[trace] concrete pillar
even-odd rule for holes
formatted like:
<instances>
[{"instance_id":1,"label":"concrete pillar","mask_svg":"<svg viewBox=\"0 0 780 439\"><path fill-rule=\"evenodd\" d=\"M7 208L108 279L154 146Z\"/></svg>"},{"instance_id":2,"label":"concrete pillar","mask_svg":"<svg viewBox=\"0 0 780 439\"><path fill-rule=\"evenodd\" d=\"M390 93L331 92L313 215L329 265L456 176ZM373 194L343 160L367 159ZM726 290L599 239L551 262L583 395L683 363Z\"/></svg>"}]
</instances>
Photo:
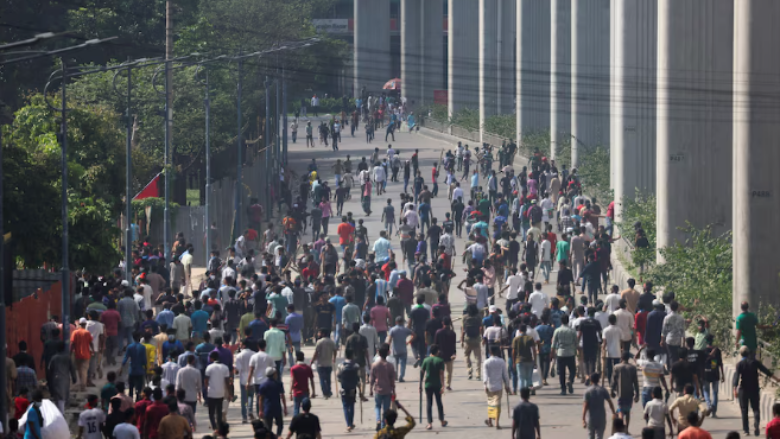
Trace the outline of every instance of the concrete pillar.
<instances>
[{"instance_id":1,"label":"concrete pillar","mask_svg":"<svg viewBox=\"0 0 780 439\"><path fill-rule=\"evenodd\" d=\"M478 20L479 24L479 98L480 133L481 140L484 133L484 123L486 118L497 114L498 96L497 70L498 64L498 22L499 0L478 0L479 14Z\"/></svg>"},{"instance_id":2,"label":"concrete pillar","mask_svg":"<svg viewBox=\"0 0 780 439\"><path fill-rule=\"evenodd\" d=\"M385 82L391 78L390 45L390 0L354 0L354 94L359 97L361 88L365 86L370 95L380 93Z\"/></svg>"},{"instance_id":3,"label":"concrete pillar","mask_svg":"<svg viewBox=\"0 0 780 439\"><path fill-rule=\"evenodd\" d=\"M422 84L421 97L422 102L433 102L434 90L444 90L446 83L444 79L444 42L443 35L444 3L440 0L435 1L421 0L422 6L421 24L422 46L422 63L421 80Z\"/></svg>"},{"instance_id":4,"label":"concrete pillar","mask_svg":"<svg viewBox=\"0 0 780 439\"><path fill-rule=\"evenodd\" d=\"M550 157L556 160L556 149L569 140L570 133L571 65L571 0L550 0L551 9L550 66L550 125L551 147ZM559 159L559 164L569 164L569 157Z\"/></svg>"},{"instance_id":5,"label":"concrete pillar","mask_svg":"<svg viewBox=\"0 0 780 439\"><path fill-rule=\"evenodd\" d=\"M550 17L551 9L548 0L517 0L516 9L517 38L516 45L516 124L518 144L522 141L523 135L547 130L550 126L550 83L549 79L550 59Z\"/></svg>"},{"instance_id":6,"label":"concrete pillar","mask_svg":"<svg viewBox=\"0 0 780 439\"><path fill-rule=\"evenodd\" d=\"M449 113L452 114L465 108L478 110L479 102L479 68L478 64L479 50L479 24L474 20L479 18L479 3L474 0L448 0L448 89Z\"/></svg>"},{"instance_id":7,"label":"concrete pillar","mask_svg":"<svg viewBox=\"0 0 780 439\"><path fill-rule=\"evenodd\" d=\"M657 0L612 0L610 13L611 43L610 99L611 107L610 140L612 183L616 205L616 219L621 219L623 198L633 199L637 188L642 192L655 193L656 179L656 114L655 110L656 94L657 46Z\"/></svg>"},{"instance_id":8,"label":"concrete pillar","mask_svg":"<svg viewBox=\"0 0 780 439\"><path fill-rule=\"evenodd\" d=\"M610 32L610 0L572 0L571 5L572 11L571 58L571 167L578 166L578 148L593 148L597 146L607 146L609 141L609 111L610 107L609 94Z\"/></svg>"},{"instance_id":9,"label":"concrete pillar","mask_svg":"<svg viewBox=\"0 0 780 439\"><path fill-rule=\"evenodd\" d=\"M685 235L679 229L688 223L699 228L713 224L713 233L718 234L730 230L732 218L732 108L734 0L658 0L657 131L657 244L660 248L684 241Z\"/></svg>"},{"instance_id":10,"label":"concrete pillar","mask_svg":"<svg viewBox=\"0 0 780 439\"><path fill-rule=\"evenodd\" d=\"M780 148L777 143L780 136L780 48L777 43L780 39L780 29L776 26L780 19L780 2L773 0L741 0L735 3L734 20L733 136L733 263L734 271L733 288L734 316L740 313L739 304L746 299L754 311L764 304L777 305L780 286L778 275L780 236L772 225L780 217L780 173L776 170L780 159Z\"/></svg>"},{"instance_id":11,"label":"concrete pillar","mask_svg":"<svg viewBox=\"0 0 780 439\"><path fill-rule=\"evenodd\" d=\"M511 114L515 109L515 104L514 100L515 92L515 47L517 26L516 25L516 6L517 0L498 0L498 23L497 36L498 51L497 56L498 64L496 69L497 73L497 110L498 114Z\"/></svg>"},{"instance_id":12,"label":"concrete pillar","mask_svg":"<svg viewBox=\"0 0 780 439\"><path fill-rule=\"evenodd\" d=\"M422 95L422 68L424 61L422 54L422 0L401 0L401 92L409 104L413 101L420 102Z\"/></svg>"}]
</instances>

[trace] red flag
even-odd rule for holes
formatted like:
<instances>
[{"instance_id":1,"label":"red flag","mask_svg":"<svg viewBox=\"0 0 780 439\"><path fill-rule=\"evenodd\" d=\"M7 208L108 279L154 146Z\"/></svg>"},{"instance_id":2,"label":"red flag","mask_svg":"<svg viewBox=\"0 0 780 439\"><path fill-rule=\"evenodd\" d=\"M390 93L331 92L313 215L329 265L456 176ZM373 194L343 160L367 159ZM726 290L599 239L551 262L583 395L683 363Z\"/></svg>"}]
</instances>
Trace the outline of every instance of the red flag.
<instances>
[{"instance_id":1,"label":"red flag","mask_svg":"<svg viewBox=\"0 0 780 439\"><path fill-rule=\"evenodd\" d=\"M140 200L153 197L155 198L159 197L159 190L158 185L161 173L158 173L132 200Z\"/></svg>"}]
</instances>

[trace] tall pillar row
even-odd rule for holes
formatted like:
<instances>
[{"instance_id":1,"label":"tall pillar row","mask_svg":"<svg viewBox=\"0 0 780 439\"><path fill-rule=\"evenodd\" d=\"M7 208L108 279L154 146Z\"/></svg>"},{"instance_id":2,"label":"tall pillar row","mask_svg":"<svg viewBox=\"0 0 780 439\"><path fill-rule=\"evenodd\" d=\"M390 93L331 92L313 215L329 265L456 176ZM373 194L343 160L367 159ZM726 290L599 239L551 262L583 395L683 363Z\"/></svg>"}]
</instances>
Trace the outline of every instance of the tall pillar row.
<instances>
[{"instance_id":1,"label":"tall pillar row","mask_svg":"<svg viewBox=\"0 0 780 439\"><path fill-rule=\"evenodd\" d=\"M685 240L686 235L680 230L689 223L699 228L714 224L713 232L718 234L731 230L732 216L732 112L734 0L658 0L657 131L657 247L664 248Z\"/></svg>"},{"instance_id":2,"label":"tall pillar row","mask_svg":"<svg viewBox=\"0 0 780 439\"><path fill-rule=\"evenodd\" d=\"M551 11L550 64L550 125L551 148L550 157L556 160L556 150L561 144L566 142L570 135L571 85L571 6L572 0L550 0ZM570 158L563 158L559 163L568 163Z\"/></svg>"},{"instance_id":3,"label":"tall pillar row","mask_svg":"<svg viewBox=\"0 0 780 439\"><path fill-rule=\"evenodd\" d=\"M443 1L401 0L401 89L409 104L416 106L433 101L434 90L443 89L443 33L442 29L443 17Z\"/></svg>"},{"instance_id":4,"label":"tall pillar row","mask_svg":"<svg viewBox=\"0 0 780 439\"><path fill-rule=\"evenodd\" d=\"M448 105L449 113L453 114L465 108L475 109L479 109L479 64L478 60L479 46L479 24L474 22L479 16L479 2L474 0L448 0L448 35L449 39L448 48Z\"/></svg>"},{"instance_id":5,"label":"tall pillar row","mask_svg":"<svg viewBox=\"0 0 780 439\"><path fill-rule=\"evenodd\" d=\"M780 245L780 236L774 226L780 215L780 173L776 170L780 159L780 58L780 31L776 25L780 20L780 2L773 0L739 0L734 6L733 145L733 299L735 316L741 312L739 306L742 301L748 301L754 311L764 304L778 305L780 258L777 250Z\"/></svg>"},{"instance_id":6,"label":"tall pillar row","mask_svg":"<svg viewBox=\"0 0 780 439\"><path fill-rule=\"evenodd\" d=\"M571 167L578 166L578 148L590 148L609 145L609 119L610 103L609 99L610 59L610 0L571 0L571 7L571 140Z\"/></svg>"},{"instance_id":7,"label":"tall pillar row","mask_svg":"<svg viewBox=\"0 0 780 439\"><path fill-rule=\"evenodd\" d=\"M480 125L484 126L485 119L490 116L501 114L510 114L514 107L514 70L515 8L515 0L479 0L479 99Z\"/></svg>"},{"instance_id":8,"label":"tall pillar row","mask_svg":"<svg viewBox=\"0 0 780 439\"><path fill-rule=\"evenodd\" d=\"M656 185L656 85L658 24L657 19L658 0L611 0L610 17L611 46L610 51L610 133L611 183L616 203L616 220L622 220L622 200L633 199L637 189L644 193L655 193Z\"/></svg>"},{"instance_id":9,"label":"tall pillar row","mask_svg":"<svg viewBox=\"0 0 780 439\"><path fill-rule=\"evenodd\" d=\"M387 80L391 78L390 41L390 0L354 0L354 79L354 95L359 97L361 89L365 86L369 93L379 93Z\"/></svg>"},{"instance_id":10,"label":"tall pillar row","mask_svg":"<svg viewBox=\"0 0 780 439\"><path fill-rule=\"evenodd\" d=\"M551 8L548 0L517 0L516 7L516 81L516 126L518 143L523 142L523 134L529 134L548 130L550 126L550 76Z\"/></svg>"}]
</instances>

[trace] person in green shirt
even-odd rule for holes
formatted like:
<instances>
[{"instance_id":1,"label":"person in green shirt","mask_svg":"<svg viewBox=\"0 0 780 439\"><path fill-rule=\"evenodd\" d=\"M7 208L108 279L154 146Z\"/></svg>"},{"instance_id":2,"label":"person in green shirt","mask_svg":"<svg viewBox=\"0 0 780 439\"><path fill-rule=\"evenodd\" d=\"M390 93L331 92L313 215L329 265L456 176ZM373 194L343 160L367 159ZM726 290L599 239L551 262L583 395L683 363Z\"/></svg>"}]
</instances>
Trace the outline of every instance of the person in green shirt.
<instances>
[{"instance_id":1,"label":"person in green shirt","mask_svg":"<svg viewBox=\"0 0 780 439\"><path fill-rule=\"evenodd\" d=\"M105 384L101 390L101 405L104 411L108 411L109 402L112 397L118 394L115 384L116 378L116 372L110 371L106 376L108 382Z\"/></svg>"},{"instance_id":2,"label":"person in green shirt","mask_svg":"<svg viewBox=\"0 0 780 439\"><path fill-rule=\"evenodd\" d=\"M755 314L749 311L749 306L748 302L742 302L741 307L742 312L736 319L736 327L737 331L736 336L736 347L739 348L740 344L747 346L750 350L752 355L755 355L757 347L757 337L756 328L761 329L769 329L769 326L758 324L758 319Z\"/></svg>"},{"instance_id":3,"label":"person in green shirt","mask_svg":"<svg viewBox=\"0 0 780 439\"><path fill-rule=\"evenodd\" d=\"M252 307L249 307L246 313L241 316L238 329L239 333L238 338L243 339L246 335L246 329L249 328L249 324L255 319L254 313Z\"/></svg>"},{"instance_id":4,"label":"person in green shirt","mask_svg":"<svg viewBox=\"0 0 780 439\"><path fill-rule=\"evenodd\" d=\"M489 199L487 198L482 198L478 203L478 209L482 215L484 217L489 220L490 216L490 210L491 204Z\"/></svg>"},{"instance_id":5,"label":"person in green shirt","mask_svg":"<svg viewBox=\"0 0 780 439\"><path fill-rule=\"evenodd\" d=\"M704 351L707 346L707 337L710 333L708 329L708 322L705 317L701 316L697 316L698 321L697 324L698 330L694 337L694 345L693 349L697 351Z\"/></svg>"},{"instance_id":6,"label":"person in green shirt","mask_svg":"<svg viewBox=\"0 0 780 439\"><path fill-rule=\"evenodd\" d=\"M433 417L432 404L435 396L440 421L443 428L449 424L444 419L444 414L442 400L444 376L445 366L443 359L441 359L438 345L432 344L430 347L430 355L423 362L421 367L420 390L421 393L423 389L422 383L424 382L425 391L427 399L427 408L428 424L425 429L432 430Z\"/></svg>"},{"instance_id":7,"label":"person in green shirt","mask_svg":"<svg viewBox=\"0 0 780 439\"><path fill-rule=\"evenodd\" d=\"M558 263L563 262L565 265L568 261L570 248L570 244L568 239L568 235L564 234L561 239L557 241L556 248L556 259Z\"/></svg>"}]
</instances>

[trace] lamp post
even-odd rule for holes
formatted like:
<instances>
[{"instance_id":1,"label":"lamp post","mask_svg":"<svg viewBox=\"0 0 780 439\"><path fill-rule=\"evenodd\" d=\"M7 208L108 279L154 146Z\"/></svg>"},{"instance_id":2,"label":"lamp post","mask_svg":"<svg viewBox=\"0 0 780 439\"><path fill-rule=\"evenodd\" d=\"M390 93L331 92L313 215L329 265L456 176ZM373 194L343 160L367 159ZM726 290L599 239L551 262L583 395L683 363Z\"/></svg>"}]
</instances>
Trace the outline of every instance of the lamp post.
<instances>
[{"instance_id":1,"label":"lamp post","mask_svg":"<svg viewBox=\"0 0 780 439\"><path fill-rule=\"evenodd\" d=\"M205 250L206 265L208 266L209 257L212 247L212 236L210 214L211 190L211 172L210 131L210 95L208 70L205 70L204 80L202 82L205 92L204 104L205 110L205 152L206 172L205 195L205 216L206 242L206 252ZM199 65L196 75L200 72L201 65Z\"/></svg>"},{"instance_id":2,"label":"lamp post","mask_svg":"<svg viewBox=\"0 0 780 439\"><path fill-rule=\"evenodd\" d=\"M269 95L271 82L267 75L264 82L265 90L265 108L266 112L265 135L265 155L264 159L265 163L265 179L266 185L265 189L266 209L266 220L270 221L271 217L272 205L270 194L270 176L271 172L270 163L271 159L270 148L271 141L270 136L270 116L271 116Z\"/></svg>"},{"instance_id":3,"label":"lamp post","mask_svg":"<svg viewBox=\"0 0 780 439\"><path fill-rule=\"evenodd\" d=\"M241 220L243 200L242 195L242 189L243 182L242 176L243 154L242 119L241 105L242 91L242 73L243 59L239 54L238 63L237 88L237 158L237 170L235 200L235 221L234 238L243 234L241 227Z\"/></svg>"},{"instance_id":4,"label":"lamp post","mask_svg":"<svg viewBox=\"0 0 780 439\"><path fill-rule=\"evenodd\" d=\"M131 155L133 119L131 113L132 73L132 64L128 63L126 70L127 76L126 103L126 111L124 116L126 124L126 209L125 214L126 218L125 239L125 278L128 282L132 282L132 222L131 218L132 212L132 196L131 191L132 159ZM122 97L122 94L117 87L116 82L122 70L117 70L114 75L112 84L116 93Z\"/></svg>"}]
</instances>

